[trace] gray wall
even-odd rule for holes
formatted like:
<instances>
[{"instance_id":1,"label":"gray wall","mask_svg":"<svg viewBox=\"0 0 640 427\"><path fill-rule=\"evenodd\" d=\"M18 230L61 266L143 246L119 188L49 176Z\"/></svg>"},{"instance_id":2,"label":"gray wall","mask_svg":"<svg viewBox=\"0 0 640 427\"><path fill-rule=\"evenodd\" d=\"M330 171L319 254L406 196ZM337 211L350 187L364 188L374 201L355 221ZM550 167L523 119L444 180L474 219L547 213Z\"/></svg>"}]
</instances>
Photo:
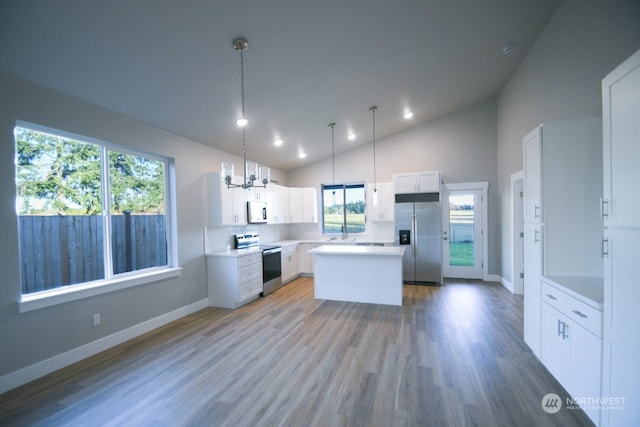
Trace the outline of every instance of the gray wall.
<instances>
[{"instance_id":1,"label":"gray wall","mask_svg":"<svg viewBox=\"0 0 640 427\"><path fill-rule=\"evenodd\" d=\"M601 81L604 76L640 47L640 0L563 0L560 5L520 65L498 97L498 189L500 201L500 217L501 269L498 274L511 282L512 253L510 175L522 169L522 138L532 129L540 123L565 119L601 116Z\"/></svg>"},{"instance_id":2,"label":"gray wall","mask_svg":"<svg viewBox=\"0 0 640 427\"><path fill-rule=\"evenodd\" d=\"M207 298L206 271L204 253L204 173L219 170L221 160L232 160L242 164L239 158L92 106L10 78L0 74L0 224L0 269L2 276L0 284L0 372L1 376ZM19 314L17 305L20 295L14 159L15 147L13 131L17 119L175 158L177 203L178 251L179 266L183 269L180 277L34 311ZM98 327L91 326L93 313L101 313L103 323ZM286 178L280 171L274 171L274 178L286 183Z\"/></svg>"},{"instance_id":3,"label":"gray wall","mask_svg":"<svg viewBox=\"0 0 640 427\"><path fill-rule=\"evenodd\" d=\"M453 183L483 181L489 181L489 270L489 274L498 274L499 268L498 241L493 238L495 231L499 227L495 213L498 208L496 193L497 147L496 123L497 119L496 100L486 100L435 120L421 124L402 132L376 141L376 182L391 182L393 173L418 171L441 170L444 183ZM335 160L335 182L373 182L373 163L372 144L369 143L337 156ZM330 159L288 173L288 181L298 186L315 186L319 188L320 184L330 184L332 179L332 164ZM385 114L382 102L376 115Z\"/></svg>"}]
</instances>

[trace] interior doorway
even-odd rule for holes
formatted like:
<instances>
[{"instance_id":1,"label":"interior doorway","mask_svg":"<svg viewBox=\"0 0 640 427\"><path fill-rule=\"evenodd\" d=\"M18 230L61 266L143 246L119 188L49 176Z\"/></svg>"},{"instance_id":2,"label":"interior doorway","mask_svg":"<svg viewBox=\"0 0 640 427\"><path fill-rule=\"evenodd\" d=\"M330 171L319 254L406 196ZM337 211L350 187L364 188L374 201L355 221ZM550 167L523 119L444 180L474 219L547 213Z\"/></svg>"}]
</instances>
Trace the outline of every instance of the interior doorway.
<instances>
[{"instance_id":1,"label":"interior doorway","mask_svg":"<svg viewBox=\"0 0 640 427\"><path fill-rule=\"evenodd\" d=\"M486 183L471 183L469 184L448 184L442 194L443 220L443 276L451 278L480 279L485 278L485 267L486 249L485 240L486 218Z\"/></svg>"}]
</instances>

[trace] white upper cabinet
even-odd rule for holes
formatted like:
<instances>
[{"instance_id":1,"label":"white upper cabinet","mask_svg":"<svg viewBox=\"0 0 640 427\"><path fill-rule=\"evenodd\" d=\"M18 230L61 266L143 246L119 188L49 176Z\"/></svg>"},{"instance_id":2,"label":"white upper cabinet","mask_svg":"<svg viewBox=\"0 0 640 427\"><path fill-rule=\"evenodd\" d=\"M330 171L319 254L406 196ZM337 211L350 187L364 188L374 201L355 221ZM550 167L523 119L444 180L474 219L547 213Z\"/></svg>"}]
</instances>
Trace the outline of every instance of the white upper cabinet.
<instances>
[{"instance_id":1,"label":"white upper cabinet","mask_svg":"<svg viewBox=\"0 0 640 427\"><path fill-rule=\"evenodd\" d=\"M269 184L267 187L267 191L266 195L267 199L268 224L280 224L287 223L289 219L289 193L288 188L275 184Z\"/></svg>"},{"instance_id":2,"label":"white upper cabinet","mask_svg":"<svg viewBox=\"0 0 640 427\"><path fill-rule=\"evenodd\" d=\"M638 186L640 182L640 166L638 161L640 150L640 51L603 79L603 104L604 190L602 211L605 226L640 227L640 200Z\"/></svg>"},{"instance_id":3,"label":"white upper cabinet","mask_svg":"<svg viewBox=\"0 0 640 427\"><path fill-rule=\"evenodd\" d=\"M524 223L542 223L541 199L542 181L542 126L539 126L524 137L523 142L524 186Z\"/></svg>"},{"instance_id":4,"label":"white upper cabinet","mask_svg":"<svg viewBox=\"0 0 640 427\"><path fill-rule=\"evenodd\" d=\"M366 203L367 211L367 221L394 221L394 217L395 201L393 183L376 183L377 193L377 204L376 201L376 197L374 194L374 185L370 183L367 187L367 199Z\"/></svg>"},{"instance_id":5,"label":"white upper cabinet","mask_svg":"<svg viewBox=\"0 0 640 427\"><path fill-rule=\"evenodd\" d=\"M294 223L315 223L318 221L317 208L317 193L315 188L310 187L308 188L289 188L289 218L287 222Z\"/></svg>"},{"instance_id":6,"label":"white upper cabinet","mask_svg":"<svg viewBox=\"0 0 640 427\"><path fill-rule=\"evenodd\" d=\"M394 190L395 194L421 193L440 192L440 171L428 171L426 172L415 172L394 174Z\"/></svg>"},{"instance_id":7,"label":"white upper cabinet","mask_svg":"<svg viewBox=\"0 0 640 427\"><path fill-rule=\"evenodd\" d=\"M213 172L206 175L206 187L207 225L211 226L232 225L243 225L247 223L246 212L246 190L239 188L227 188L219 172ZM236 182L241 182L242 178L236 176Z\"/></svg>"}]
</instances>

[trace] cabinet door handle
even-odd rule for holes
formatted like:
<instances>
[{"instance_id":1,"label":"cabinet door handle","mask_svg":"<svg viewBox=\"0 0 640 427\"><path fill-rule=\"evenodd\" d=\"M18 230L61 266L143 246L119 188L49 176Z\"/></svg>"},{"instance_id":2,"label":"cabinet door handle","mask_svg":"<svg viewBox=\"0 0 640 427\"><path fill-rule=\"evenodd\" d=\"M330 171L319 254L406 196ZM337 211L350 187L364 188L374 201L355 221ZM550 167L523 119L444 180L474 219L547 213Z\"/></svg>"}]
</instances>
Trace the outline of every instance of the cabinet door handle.
<instances>
[{"instance_id":1,"label":"cabinet door handle","mask_svg":"<svg viewBox=\"0 0 640 427\"><path fill-rule=\"evenodd\" d=\"M534 205L534 216L535 218L539 218L540 216L540 207L538 205Z\"/></svg>"},{"instance_id":2,"label":"cabinet door handle","mask_svg":"<svg viewBox=\"0 0 640 427\"><path fill-rule=\"evenodd\" d=\"M554 300L554 301L558 299L553 295L551 294L546 294L544 295L550 299Z\"/></svg>"},{"instance_id":3,"label":"cabinet door handle","mask_svg":"<svg viewBox=\"0 0 640 427\"><path fill-rule=\"evenodd\" d=\"M608 238L604 237L603 236L601 243L601 257L603 258L608 257L609 253L609 251Z\"/></svg>"},{"instance_id":4,"label":"cabinet door handle","mask_svg":"<svg viewBox=\"0 0 640 427\"><path fill-rule=\"evenodd\" d=\"M559 336L563 336L563 326L562 328L563 323L559 318L558 321L558 326L557 335Z\"/></svg>"},{"instance_id":5,"label":"cabinet door handle","mask_svg":"<svg viewBox=\"0 0 640 427\"><path fill-rule=\"evenodd\" d=\"M563 325L563 340L569 338L568 331L569 325L563 322L562 321Z\"/></svg>"},{"instance_id":6,"label":"cabinet door handle","mask_svg":"<svg viewBox=\"0 0 640 427\"><path fill-rule=\"evenodd\" d=\"M609 214L608 213L608 204L609 204L608 200L602 199L603 198L600 199L601 203L601 219L603 219L608 218ZM606 205L606 210L605 208Z\"/></svg>"},{"instance_id":7,"label":"cabinet door handle","mask_svg":"<svg viewBox=\"0 0 640 427\"><path fill-rule=\"evenodd\" d=\"M539 230L535 230L534 233L534 243L539 243L540 241L540 237L539 239L540 232Z\"/></svg>"},{"instance_id":8,"label":"cabinet door handle","mask_svg":"<svg viewBox=\"0 0 640 427\"><path fill-rule=\"evenodd\" d=\"M578 316L585 319L589 317L588 316L584 314L577 310L572 310L574 314L575 313Z\"/></svg>"}]
</instances>

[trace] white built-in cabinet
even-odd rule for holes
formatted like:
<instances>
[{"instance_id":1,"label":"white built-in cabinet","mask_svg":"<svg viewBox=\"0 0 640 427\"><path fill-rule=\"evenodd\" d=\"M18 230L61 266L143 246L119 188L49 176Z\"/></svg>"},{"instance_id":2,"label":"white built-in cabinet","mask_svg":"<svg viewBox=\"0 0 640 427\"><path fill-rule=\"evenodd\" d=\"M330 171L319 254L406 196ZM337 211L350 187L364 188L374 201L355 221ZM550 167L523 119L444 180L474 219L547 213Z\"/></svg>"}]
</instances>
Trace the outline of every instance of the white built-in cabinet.
<instances>
[{"instance_id":1,"label":"white built-in cabinet","mask_svg":"<svg viewBox=\"0 0 640 427\"><path fill-rule=\"evenodd\" d=\"M524 196L524 339L534 353L573 397L600 396L601 360L602 356L600 330L604 270L601 255L601 224L598 206L602 188L602 121L598 118L545 123L535 128L523 138ZM597 424L599 420L599 410L586 407L585 412ZM595 325L591 330L582 324L580 315L587 315ZM553 288L546 282L552 282L558 288ZM558 292L550 297L550 289Z\"/></svg>"},{"instance_id":2,"label":"white built-in cabinet","mask_svg":"<svg viewBox=\"0 0 640 427\"><path fill-rule=\"evenodd\" d=\"M236 188L228 188L219 172L214 172L206 174L207 226L235 226L247 224L247 201L267 202L267 212L268 224L307 223L318 223L317 192L315 188L289 188L274 184L268 184L266 188L255 187L250 189ZM242 182L242 177L235 177L233 182Z\"/></svg>"},{"instance_id":3,"label":"white built-in cabinet","mask_svg":"<svg viewBox=\"0 0 640 427\"><path fill-rule=\"evenodd\" d=\"M281 260L281 275L282 283L284 284L294 279L298 276L298 251L299 247L298 243L293 245L287 245L282 247Z\"/></svg>"},{"instance_id":4,"label":"white built-in cabinet","mask_svg":"<svg viewBox=\"0 0 640 427\"><path fill-rule=\"evenodd\" d=\"M246 209L246 196L245 191L241 188L229 188L228 190L220 173L214 172L206 174L206 192L207 214L207 225L211 226L232 225L242 225L247 224ZM241 182L242 178L236 176L236 182Z\"/></svg>"},{"instance_id":5,"label":"white built-in cabinet","mask_svg":"<svg viewBox=\"0 0 640 427\"><path fill-rule=\"evenodd\" d=\"M603 99L603 138L604 190L601 210L603 215L604 229L602 245L602 253L604 260L604 288L603 357L602 396L607 397L620 397L625 399L624 408L602 411L602 424L606 426L637 426L640 419L640 365L638 361L640 353L640 329L638 325L640 301L640 287L638 283L640 272L640 202L638 186L640 179L639 155L640 151L640 50L604 78L602 83Z\"/></svg>"},{"instance_id":6,"label":"white built-in cabinet","mask_svg":"<svg viewBox=\"0 0 640 427\"><path fill-rule=\"evenodd\" d=\"M289 193L288 197L289 201L289 215L287 223L318 223L317 204L317 192L315 188L289 188Z\"/></svg>"},{"instance_id":7,"label":"white built-in cabinet","mask_svg":"<svg viewBox=\"0 0 640 427\"><path fill-rule=\"evenodd\" d=\"M525 223L542 223L541 199L542 191L542 126L538 126L523 139L524 188L524 193L526 196L524 200L523 213Z\"/></svg>"},{"instance_id":8,"label":"white built-in cabinet","mask_svg":"<svg viewBox=\"0 0 640 427\"><path fill-rule=\"evenodd\" d=\"M377 197L374 194L374 185L370 183L367 187L367 198L366 202L367 210L367 221L394 221L395 197L393 183L389 182L390 183L377 183L375 186ZM373 202L377 199L377 203Z\"/></svg>"},{"instance_id":9,"label":"white built-in cabinet","mask_svg":"<svg viewBox=\"0 0 640 427\"><path fill-rule=\"evenodd\" d=\"M267 190L267 203L268 223L273 224L283 224L288 222L289 218L289 188L275 184L269 184Z\"/></svg>"},{"instance_id":10,"label":"white built-in cabinet","mask_svg":"<svg viewBox=\"0 0 640 427\"><path fill-rule=\"evenodd\" d=\"M210 306L228 308L236 308L258 297L263 290L262 254L259 250L254 253L238 256L211 255L207 257L208 293Z\"/></svg>"},{"instance_id":11,"label":"white built-in cabinet","mask_svg":"<svg viewBox=\"0 0 640 427\"><path fill-rule=\"evenodd\" d=\"M423 193L440 192L440 171L426 171L424 172L418 172L398 173L393 175L394 190L395 194Z\"/></svg>"},{"instance_id":12,"label":"white built-in cabinet","mask_svg":"<svg viewBox=\"0 0 640 427\"><path fill-rule=\"evenodd\" d=\"M523 227L524 239L524 261L523 268L525 273L524 278L524 340L536 356L540 358L541 337L540 333L541 329L541 302L540 295L542 272L542 225L538 223L525 223Z\"/></svg>"},{"instance_id":13,"label":"white built-in cabinet","mask_svg":"<svg viewBox=\"0 0 640 427\"><path fill-rule=\"evenodd\" d=\"M565 292L553 282L542 280L542 309L541 360L547 368L569 393L575 399L587 397L599 397L601 392L600 386L602 354L601 348L602 312L598 303L590 305L572 295ZM598 424L600 411L597 405L584 405L583 410L594 423ZM576 288L593 288L593 283L589 283L589 279L584 279L586 283L576 283L582 279L573 279Z\"/></svg>"}]
</instances>

